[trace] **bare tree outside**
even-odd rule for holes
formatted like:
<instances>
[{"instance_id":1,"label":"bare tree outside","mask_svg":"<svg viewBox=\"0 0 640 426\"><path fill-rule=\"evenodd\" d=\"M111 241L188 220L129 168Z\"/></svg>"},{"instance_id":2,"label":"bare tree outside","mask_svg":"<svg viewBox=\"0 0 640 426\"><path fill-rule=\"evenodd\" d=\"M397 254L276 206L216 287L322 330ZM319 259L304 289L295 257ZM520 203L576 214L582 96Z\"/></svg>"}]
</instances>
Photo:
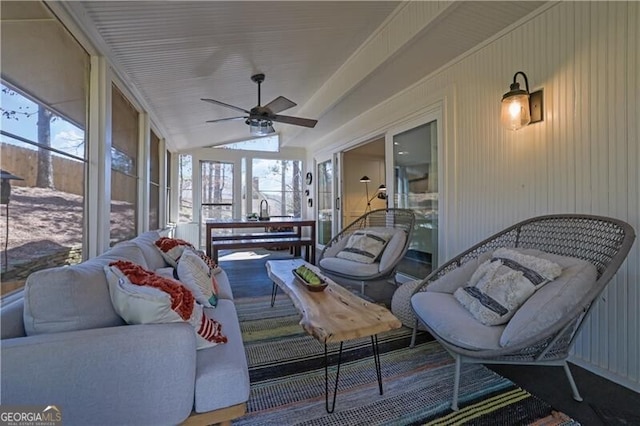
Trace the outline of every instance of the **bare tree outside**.
<instances>
[{"instance_id":1,"label":"bare tree outside","mask_svg":"<svg viewBox=\"0 0 640 426\"><path fill-rule=\"evenodd\" d=\"M39 147L38 148L38 164L36 182L36 187L54 189L52 155L49 149L51 146L51 129L50 125L53 115L51 111L40 105L38 108L38 113L37 130Z\"/></svg>"}]
</instances>

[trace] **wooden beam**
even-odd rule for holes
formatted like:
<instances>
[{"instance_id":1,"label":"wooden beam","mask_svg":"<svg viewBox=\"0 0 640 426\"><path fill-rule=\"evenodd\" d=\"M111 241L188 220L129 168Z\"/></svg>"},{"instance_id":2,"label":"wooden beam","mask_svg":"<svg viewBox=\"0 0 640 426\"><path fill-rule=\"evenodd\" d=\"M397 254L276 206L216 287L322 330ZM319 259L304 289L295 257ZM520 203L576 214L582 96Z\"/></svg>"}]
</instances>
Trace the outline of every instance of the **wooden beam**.
<instances>
[{"instance_id":1,"label":"wooden beam","mask_svg":"<svg viewBox=\"0 0 640 426\"><path fill-rule=\"evenodd\" d=\"M221 409L203 413L196 413L194 410L189 417L180 425L184 426L194 426L218 424L225 425L231 425L231 420L235 419L242 416L246 413L246 403L242 403L240 404Z\"/></svg>"}]
</instances>

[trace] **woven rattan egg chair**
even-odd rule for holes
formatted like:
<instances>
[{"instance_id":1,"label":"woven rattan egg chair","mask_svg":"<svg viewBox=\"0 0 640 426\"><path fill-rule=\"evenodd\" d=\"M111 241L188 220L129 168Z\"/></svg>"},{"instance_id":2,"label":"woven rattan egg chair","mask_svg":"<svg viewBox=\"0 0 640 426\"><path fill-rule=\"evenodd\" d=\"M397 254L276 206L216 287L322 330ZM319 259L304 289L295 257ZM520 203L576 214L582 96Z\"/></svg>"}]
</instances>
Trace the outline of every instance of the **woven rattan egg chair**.
<instances>
[{"instance_id":1,"label":"woven rattan egg chair","mask_svg":"<svg viewBox=\"0 0 640 426\"><path fill-rule=\"evenodd\" d=\"M320 254L318 264L321 271L340 285L359 285L363 295L365 286L375 282L385 282L392 279L395 284L395 274L399 263L407 252L413 232L415 221L415 216L412 210L406 209L389 208L370 211L357 219L345 228L328 242ZM388 235L388 240L382 252L370 263L365 263L341 258L339 253L347 247L354 233L360 233L369 231Z\"/></svg>"},{"instance_id":2,"label":"woven rattan egg chair","mask_svg":"<svg viewBox=\"0 0 640 426\"><path fill-rule=\"evenodd\" d=\"M461 363L542 365L564 367L575 400L582 401L566 360L585 320L601 294L629 253L635 238L634 230L630 225L620 220L604 217L572 214L535 217L512 226L476 245L442 265L423 280L411 297L411 304L416 317L455 359L455 370L452 409L457 411ZM559 277L544 284L518 308L506 324L487 326L476 319L453 295L458 288L471 293L475 291L465 287L478 266L491 259L497 248L507 248L509 252L519 251L549 258L563 268ZM490 305L495 299L481 302Z\"/></svg>"}]
</instances>

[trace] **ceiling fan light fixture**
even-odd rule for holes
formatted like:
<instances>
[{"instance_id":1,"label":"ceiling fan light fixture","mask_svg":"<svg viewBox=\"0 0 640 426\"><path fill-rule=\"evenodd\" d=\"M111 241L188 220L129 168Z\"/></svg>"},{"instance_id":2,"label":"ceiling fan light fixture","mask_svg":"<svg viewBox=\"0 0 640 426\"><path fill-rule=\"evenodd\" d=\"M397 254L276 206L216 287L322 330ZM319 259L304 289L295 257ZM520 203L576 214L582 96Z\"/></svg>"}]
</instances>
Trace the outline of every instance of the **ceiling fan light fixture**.
<instances>
[{"instance_id":1,"label":"ceiling fan light fixture","mask_svg":"<svg viewBox=\"0 0 640 426\"><path fill-rule=\"evenodd\" d=\"M275 131L270 120L264 120L250 119L245 122L250 126L250 134L254 136L264 136L269 135L275 132Z\"/></svg>"}]
</instances>

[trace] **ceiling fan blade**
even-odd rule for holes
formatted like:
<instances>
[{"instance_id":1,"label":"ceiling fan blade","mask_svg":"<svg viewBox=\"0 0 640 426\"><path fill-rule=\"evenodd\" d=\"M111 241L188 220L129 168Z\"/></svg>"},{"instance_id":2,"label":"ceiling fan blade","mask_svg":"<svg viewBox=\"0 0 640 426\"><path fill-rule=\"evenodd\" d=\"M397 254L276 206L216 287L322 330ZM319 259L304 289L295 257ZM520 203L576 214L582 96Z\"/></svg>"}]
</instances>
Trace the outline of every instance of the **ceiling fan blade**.
<instances>
[{"instance_id":1,"label":"ceiling fan blade","mask_svg":"<svg viewBox=\"0 0 640 426\"><path fill-rule=\"evenodd\" d=\"M233 109L248 114L250 114L250 112L244 109L219 101L213 99L201 98L201 100L207 102L215 104Z\"/></svg>"},{"instance_id":2,"label":"ceiling fan blade","mask_svg":"<svg viewBox=\"0 0 640 426\"><path fill-rule=\"evenodd\" d=\"M280 115L273 115L268 118L274 121L283 123L290 124L307 127L312 128L316 125L317 121L318 120L296 117Z\"/></svg>"},{"instance_id":3,"label":"ceiling fan blade","mask_svg":"<svg viewBox=\"0 0 640 426\"><path fill-rule=\"evenodd\" d=\"M225 121L240 120L245 120L249 117L228 117L230 118L225 118L212 120L208 120L205 122L210 123L221 122Z\"/></svg>"},{"instance_id":4,"label":"ceiling fan blade","mask_svg":"<svg viewBox=\"0 0 640 426\"><path fill-rule=\"evenodd\" d=\"M296 106L297 104L290 100L282 96L279 96L263 107L267 108L274 114Z\"/></svg>"}]
</instances>

